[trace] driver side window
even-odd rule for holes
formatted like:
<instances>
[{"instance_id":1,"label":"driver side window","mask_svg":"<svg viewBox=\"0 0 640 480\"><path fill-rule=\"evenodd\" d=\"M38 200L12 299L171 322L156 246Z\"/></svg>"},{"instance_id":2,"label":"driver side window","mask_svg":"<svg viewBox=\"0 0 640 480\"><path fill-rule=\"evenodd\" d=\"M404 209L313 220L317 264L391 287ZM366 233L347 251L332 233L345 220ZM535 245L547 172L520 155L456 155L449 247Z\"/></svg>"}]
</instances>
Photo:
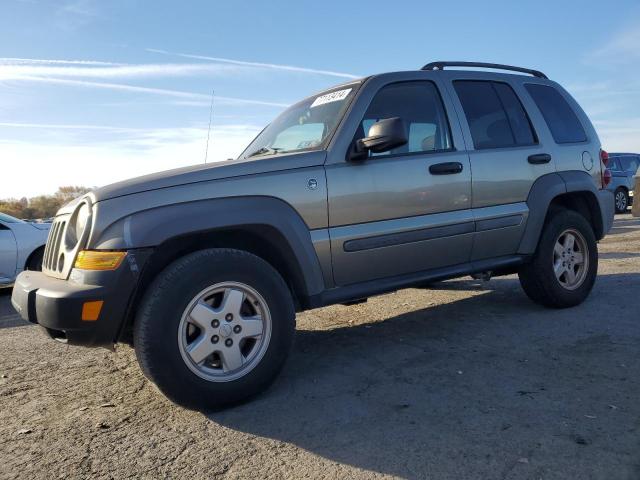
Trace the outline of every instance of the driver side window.
<instances>
[{"instance_id":1,"label":"driver side window","mask_svg":"<svg viewBox=\"0 0 640 480\"><path fill-rule=\"evenodd\" d=\"M428 81L411 81L390 84L384 87L376 94L362 120L355 137L354 141L366 137L371 126L378 121L394 117L399 117L404 120L407 128L408 142L404 145L383 153L369 153L369 156L384 156L423 152L432 152L452 149L448 120L439 94L435 85Z\"/></svg>"}]
</instances>

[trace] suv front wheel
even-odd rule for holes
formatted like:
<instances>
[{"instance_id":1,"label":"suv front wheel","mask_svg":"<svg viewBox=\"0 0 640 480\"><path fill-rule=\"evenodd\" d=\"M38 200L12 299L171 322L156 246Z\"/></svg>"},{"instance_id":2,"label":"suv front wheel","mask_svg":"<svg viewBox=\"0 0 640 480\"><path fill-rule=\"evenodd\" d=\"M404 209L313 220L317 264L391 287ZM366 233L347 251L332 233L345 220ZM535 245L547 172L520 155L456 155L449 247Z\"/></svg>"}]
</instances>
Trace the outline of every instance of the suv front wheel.
<instances>
[{"instance_id":1,"label":"suv front wheel","mask_svg":"<svg viewBox=\"0 0 640 480\"><path fill-rule=\"evenodd\" d=\"M145 376L157 385L164 394L176 403L190 408L205 409L216 409L243 401L265 389L278 374L291 347L295 329L295 314L291 293L279 273L264 260L247 252L229 249L209 249L193 253L177 260L160 273L143 298L134 324L134 344L137 357Z\"/></svg>"},{"instance_id":2,"label":"suv front wheel","mask_svg":"<svg viewBox=\"0 0 640 480\"><path fill-rule=\"evenodd\" d=\"M580 304L589 294L595 281L598 265L598 257L596 239L591 226L583 216L572 210L556 210L545 224L537 249L531 261L521 267L518 273L521 284L526 294L534 301L546 307L565 308Z\"/></svg>"}]
</instances>

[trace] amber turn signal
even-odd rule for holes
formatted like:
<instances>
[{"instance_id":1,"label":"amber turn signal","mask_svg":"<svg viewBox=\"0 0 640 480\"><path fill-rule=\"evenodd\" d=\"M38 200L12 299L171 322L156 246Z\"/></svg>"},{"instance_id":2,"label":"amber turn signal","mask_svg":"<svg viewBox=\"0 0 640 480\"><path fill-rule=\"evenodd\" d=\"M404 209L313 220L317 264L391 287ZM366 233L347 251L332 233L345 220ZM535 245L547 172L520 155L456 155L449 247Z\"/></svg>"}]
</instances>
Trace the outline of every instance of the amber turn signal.
<instances>
[{"instance_id":1,"label":"amber turn signal","mask_svg":"<svg viewBox=\"0 0 640 480\"><path fill-rule=\"evenodd\" d=\"M114 270L118 268L128 252L120 251L105 251L83 250L78 253L74 267L79 269L90 270Z\"/></svg>"}]
</instances>

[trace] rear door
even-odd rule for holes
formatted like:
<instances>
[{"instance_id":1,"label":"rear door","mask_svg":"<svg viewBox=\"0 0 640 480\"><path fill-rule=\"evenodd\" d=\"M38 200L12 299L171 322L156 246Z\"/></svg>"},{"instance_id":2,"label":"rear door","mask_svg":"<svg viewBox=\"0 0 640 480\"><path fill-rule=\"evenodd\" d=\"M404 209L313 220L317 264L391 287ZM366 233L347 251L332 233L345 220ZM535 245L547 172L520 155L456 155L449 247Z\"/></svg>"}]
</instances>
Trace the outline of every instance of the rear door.
<instances>
[{"instance_id":1,"label":"rear door","mask_svg":"<svg viewBox=\"0 0 640 480\"><path fill-rule=\"evenodd\" d=\"M456 151L451 131L460 140L459 125L455 124L455 116L448 115L443 98L436 84L429 80L386 81L379 77L365 86L349 119L350 127L342 131L343 146L334 150L326 167L332 259L335 284L341 285L422 271L468 261L472 242L473 224L471 210L471 172L466 152ZM408 143L398 148L357 161L347 161L348 148L356 140L365 136L370 126L381 119L399 117L407 124ZM459 166L448 170L442 166Z\"/></svg>"},{"instance_id":2,"label":"rear door","mask_svg":"<svg viewBox=\"0 0 640 480\"><path fill-rule=\"evenodd\" d=\"M473 176L472 187L472 206L476 229L471 259L476 260L497 257L516 253L525 227L528 211L526 200L533 184L540 176L556 171L552 153L540 139L523 104L520 85L511 83L506 76L488 78L465 72L452 75L449 87L456 103L467 143Z\"/></svg>"}]
</instances>

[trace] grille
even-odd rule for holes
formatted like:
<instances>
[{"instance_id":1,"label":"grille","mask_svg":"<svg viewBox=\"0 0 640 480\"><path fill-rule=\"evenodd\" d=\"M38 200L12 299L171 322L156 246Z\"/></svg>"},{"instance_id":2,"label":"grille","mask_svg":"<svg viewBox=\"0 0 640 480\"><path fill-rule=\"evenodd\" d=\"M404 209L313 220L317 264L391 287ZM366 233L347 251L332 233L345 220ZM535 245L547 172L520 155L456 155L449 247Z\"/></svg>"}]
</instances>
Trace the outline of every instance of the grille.
<instances>
[{"instance_id":1,"label":"grille","mask_svg":"<svg viewBox=\"0 0 640 480\"><path fill-rule=\"evenodd\" d=\"M43 260L43 270L47 271L60 273L64 267L64 256L60 259L61 252L63 251L63 236L65 231L66 221L65 219L57 219L53 222L45 249Z\"/></svg>"}]
</instances>

